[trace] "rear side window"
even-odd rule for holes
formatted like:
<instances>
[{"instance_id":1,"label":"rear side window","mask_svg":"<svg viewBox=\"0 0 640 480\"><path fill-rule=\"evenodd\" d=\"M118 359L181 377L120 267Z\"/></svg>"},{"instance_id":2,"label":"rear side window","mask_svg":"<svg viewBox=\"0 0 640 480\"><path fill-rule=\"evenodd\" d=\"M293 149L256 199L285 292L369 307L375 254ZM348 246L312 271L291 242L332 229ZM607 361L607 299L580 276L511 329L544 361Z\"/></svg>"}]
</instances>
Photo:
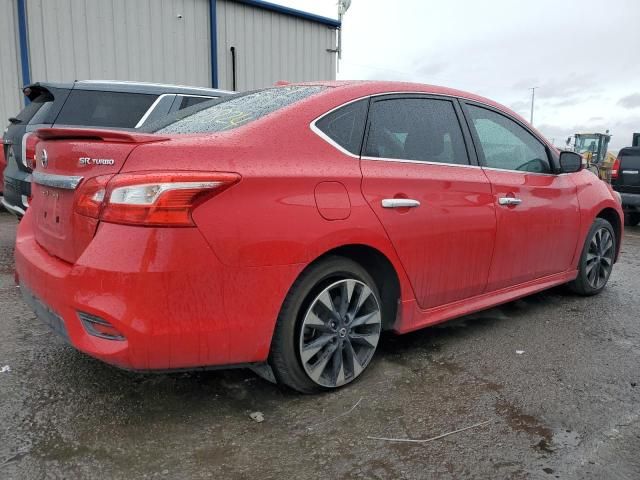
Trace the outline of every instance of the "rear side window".
<instances>
[{"instance_id":1,"label":"rear side window","mask_svg":"<svg viewBox=\"0 0 640 480\"><path fill-rule=\"evenodd\" d=\"M191 96L181 96L179 105L178 110L181 110L198 104L216 99L218 97L213 97Z\"/></svg>"},{"instance_id":2,"label":"rear side window","mask_svg":"<svg viewBox=\"0 0 640 480\"><path fill-rule=\"evenodd\" d=\"M472 122L477 134L487 167L509 170L537 173L551 173L551 169L546 148L543 144L524 128L512 120L491 110L479 107L467 105Z\"/></svg>"},{"instance_id":3,"label":"rear side window","mask_svg":"<svg viewBox=\"0 0 640 480\"><path fill-rule=\"evenodd\" d=\"M56 120L56 124L90 126L110 127L133 128L147 111L158 97L157 95L103 91L79 90L73 90L69 96Z\"/></svg>"},{"instance_id":4,"label":"rear side window","mask_svg":"<svg viewBox=\"0 0 640 480\"><path fill-rule=\"evenodd\" d=\"M239 96L230 96L228 100L219 101L211 106L203 103L203 108L194 112L191 109L182 113L188 114L183 117L178 113L177 118L155 130L158 133L168 133L185 134L219 132L236 128L249 123L319 92L325 88L320 86L290 86L262 90Z\"/></svg>"},{"instance_id":5,"label":"rear side window","mask_svg":"<svg viewBox=\"0 0 640 480\"><path fill-rule=\"evenodd\" d=\"M421 98L397 98L374 102L369 110L370 128L364 155L372 157L455 164L468 164L468 157L462 132L455 109L451 101Z\"/></svg>"},{"instance_id":6,"label":"rear side window","mask_svg":"<svg viewBox=\"0 0 640 480\"><path fill-rule=\"evenodd\" d=\"M37 97L28 104L25 107L16 117L21 123L28 123L38 112L42 108L47 104L50 104L53 100L53 96L47 93L43 93Z\"/></svg>"},{"instance_id":7,"label":"rear side window","mask_svg":"<svg viewBox=\"0 0 640 480\"><path fill-rule=\"evenodd\" d=\"M350 104L333 111L326 115L316 122L316 127L337 144L349 152L356 155L360 154L365 127L369 99L363 99Z\"/></svg>"}]
</instances>

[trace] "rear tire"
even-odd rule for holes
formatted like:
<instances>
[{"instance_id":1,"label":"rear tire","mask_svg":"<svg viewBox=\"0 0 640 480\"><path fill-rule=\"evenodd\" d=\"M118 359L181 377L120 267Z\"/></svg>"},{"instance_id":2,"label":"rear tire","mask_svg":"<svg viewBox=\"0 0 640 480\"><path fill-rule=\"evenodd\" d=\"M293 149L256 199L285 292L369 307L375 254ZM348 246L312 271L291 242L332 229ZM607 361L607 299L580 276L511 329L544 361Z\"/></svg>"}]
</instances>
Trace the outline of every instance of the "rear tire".
<instances>
[{"instance_id":1,"label":"rear tire","mask_svg":"<svg viewBox=\"0 0 640 480\"><path fill-rule=\"evenodd\" d=\"M377 287L373 279L363 267L348 258L332 256L315 263L300 275L291 288L283 304L277 322L271 346L269 361L278 383L302 393L315 393L342 387L359 377L369 364L376 350L382 327L382 305Z\"/></svg>"},{"instance_id":2,"label":"rear tire","mask_svg":"<svg viewBox=\"0 0 640 480\"><path fill-rule=\"evenodd\" d=\"M625 215L625 225L630 226L637 226L640 222L640 212L631 212L626 214Z\"/></svg>"},{"instance_id":3,"label":"rear tire","mask_svg":"<svg viewBox=\"0 0 640 480\"><path fill-rule=\"evenodd\" d=\"M569 288L576 293L580 295L587 296L595 295L599 293L605 288L611 273L617 249L617 243L613 227L609 222L601 218L596 218L587 235L581 256L579 261L577 278L568 284Z\"/></svg>"}]
</instances>

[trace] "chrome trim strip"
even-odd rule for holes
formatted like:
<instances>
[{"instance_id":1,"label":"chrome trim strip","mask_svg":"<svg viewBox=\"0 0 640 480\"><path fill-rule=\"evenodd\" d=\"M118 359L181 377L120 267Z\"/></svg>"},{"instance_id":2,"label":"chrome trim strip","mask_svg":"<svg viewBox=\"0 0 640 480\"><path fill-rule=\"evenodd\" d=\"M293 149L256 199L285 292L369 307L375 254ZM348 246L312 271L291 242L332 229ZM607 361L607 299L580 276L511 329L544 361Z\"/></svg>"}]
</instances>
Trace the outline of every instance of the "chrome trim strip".
<instances>
[{"instance_id":1,"label":"chrome trim strip","mask_svg":"<svg viewBox=\"0 0 640 480\"><path fill-rule=\"evenodd\" d=\"M29 198L25 195L21 195L22 204L26 207L28 208L29 206Z\"/></svg>"},{"instance_id":2,"label":"chrome trim strip","mask_svg":"<svg viewBox=\"0 0 640 480\"><path fill-rule=\"evenodd\" d=\"M353 99L338 106L322 114L310 122L309 126L311 130L332 146L341 152L353 158L360 158L359 156L349 152L334 141L318 128L316 124L317 122L327 115L343 107L361 100L380 96L404 94L411 95L417 94L435 97L443 97L453 99L458 98L476 102L491 108L496 108L488 104L485 104L474 99L444 94L437 94L425 92L417 92L413 91L399 92L386 92L367 95ZM371 159L369 156L367 159Z\"/></svg>"},{"instance_id":3,"label":"chrome trim strip","mask_svg":"<svg viewBox=\"0 0 640 480\"><path fill-rule=\"evenodd\" d=\"M131 85L144 87L147 86L162 87L168 89L177 89L200 90L204 92L210 92L212 91L233 94L238 93L231 91L208 87L202 87L183 85L148 82L129 81L117 80L78 80L74 83L83 84L93 84L104 83L118 85ZM182 94L177 92L169 93L170 94Z\"/></svg>"},{"instance_id":4,"label":"chrome trim strip","mask_svg":"<svg viewBox=\"0 0 640 480\"><path fill-rule=\"evenodd\" d=\"M364 156L360 159L371 161L381 161L403 163L407 163L429 165L447 166L451 167L474 168L483 168L476 165L464 164L460 164L440 162L425 161L402 159L397 159L382 157L366 157Z\"/></svg>"},{"instance_id":5,"label":"chrome trim strip","mask_svg":"<svg viewBox=\"0 0 640 480\"><path fill-rule=\"evenodd\" d=\"M11 213L18 216L24 216L26 211L19 207L15 206L12 205L7 202L3 196L0 201L0 202L5 209Z\"/></svg>"},{"instance_id":6,"label":"chrome trim strip","mask_svg":"<svg viewBox=\"0 0 640 480\"><path fill-rule=\"evenodd\" d=\"M147 119L163 98L167 97L167 96L171 95L175 96L177 94L169 93L165 93L167 94L162 94L158 96L158 97L152 104L139 121L135 126L136 129L142 126Z\"/></svg>"},{"instance_id":7,"label":"chrome trim strip","mask_svg":"<svg viewBox=\"0 0 640 480\"><path fill-rule=\"evenodd\" d=\"M27 164L26 153L26 145L27 139L34 133L32 132L25 132L23 135L21 143L21 161L24 166L28 168L32 168Z\"/></svg>"},{"instance_id":8,"label":"chrome trim strip","mask_svg":"<svg viewBox=\"0 0 640 480\"><path fill-rule=\"evenodd\" d=\"M342 153L353 158L360 159L360 156L354 154L350 152L337 143L318 128L316 124L317 122L326 116L339 109L355 102L366 99L370 97L370 95L362 97L349 101L334 108L324 113L315 119L310 122L310 128L313 132Z\"/></svg>"},{"instance_id":9,"label":"chrome trim strip","mask_svg":"<svg viewBox=\"0 0 640 480\"><path fill-rule=\"evenodd\" d=\"M75 190L84 177L79 176L71 176L51 174L35 171L32 175L33 182L40 185L45 186L70 190Z\"/></svg>"},{"instance_id":10,"label":"chrome trim strip","mask_svg":"<svg viewBox=\"0 0 640 480\"><path fill-rule=\"evenodd\" d=\"M567 175L567 173L553 174L555 173L544 173L532 172L517 170L504 169L492 167L488 167L484 166L482 168L486 170L498 171L505 172L525 174L531 175L546 176L556 177L562 175Z\"/></svg>"},{"instance_id":11,"label":"chrome trim strip","mask_svg":"<svg viewBox=\"0 0 640 480\"><path fill-rule=\"evenodd\" d=\"M451 99L457 99L470 101L495 110L501 110L497 107L469 97L452 95L439 93L434 93L414 91L393 91L366 95L353 99L338 106L322 114L310 122L310 129L328 143L350 157L374 160L372 157L360 157L349 152L339 145L317 128L316 123L325 116L340 108L364 99L382 96L393 95L421 95L433 97L441 97ZM526 129L531 135L547 147L547 143L537 136L530 129ZM512 120L517 121L507 112L501 112L501 114L506 116ZM445 164L448 165L465 166L456 164ZM537 174L540 175L555 175L553 174ZM468 165L472 167L479 167L481 166ZM436 162L431 162L433 163L443 165ZM405 162L414 162L408 160ZM417 162L420 163L428 163L426 162ZM534 173L532 172L524 172L527 173ZM389 160L398 161L394 159Z\"/></svg>"}]
</instances>

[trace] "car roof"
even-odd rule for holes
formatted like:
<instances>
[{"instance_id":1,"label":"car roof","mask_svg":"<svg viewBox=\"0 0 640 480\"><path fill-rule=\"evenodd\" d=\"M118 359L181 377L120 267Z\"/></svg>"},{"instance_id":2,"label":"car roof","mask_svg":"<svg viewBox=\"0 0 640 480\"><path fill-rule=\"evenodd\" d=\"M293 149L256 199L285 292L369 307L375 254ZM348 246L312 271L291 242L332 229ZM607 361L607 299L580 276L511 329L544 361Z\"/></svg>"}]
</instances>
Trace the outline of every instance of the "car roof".
<instances>
[{"instance_id":1,"label":"car roof","mask_svg":"<svg viewBox=\"0 0 640 480\"><path fill-rule=\"evenodd\" d=\"M625 147L620 150L619 155L619 156L623 154L628 155L640 155L640 146L635 146L637 147Z\"/></svg>"},{"instance_id":2,"label":"car roof","mask_svg":"<svg viewBox=\"0 0 640 480\"><path fill-rule=\"evenodd\" d=\"M462 98L475 101L486 104L520 117L505 106L485 97L468 92L443 86L410 82L373 80L339 80L335 81L291 83L287 85L319 85L328 87L349 89L356 93L361 93L363 96L381 94L400 93L417 93L438 95Z\"/></svg>"},{"instance_id":3,"label":"car roof","mask_svg":"<svg viewBox=\"0 0 640 480\"><path fill-rule=\"evenodd\" d=\"M127 81L105 80L77 80L73 82L37 82L29 85L26 87L37 87L66 89L83 90L106 91L125 92L147 94L179 94L209 96L221 96L234 94L235 92L209 88L167 84L144 82Z\"/></svg>"}]
</instances>

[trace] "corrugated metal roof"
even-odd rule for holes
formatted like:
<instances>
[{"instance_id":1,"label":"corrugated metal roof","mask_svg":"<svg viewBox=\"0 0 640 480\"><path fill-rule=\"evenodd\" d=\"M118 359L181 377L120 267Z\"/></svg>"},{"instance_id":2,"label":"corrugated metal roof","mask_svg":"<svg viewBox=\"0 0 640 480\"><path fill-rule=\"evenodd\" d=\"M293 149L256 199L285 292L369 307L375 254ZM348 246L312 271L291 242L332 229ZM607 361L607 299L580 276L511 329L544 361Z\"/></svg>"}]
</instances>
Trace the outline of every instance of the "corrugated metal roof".
<instances>
[{"instance_id":1,"label":"corrugated metal roof","mask_svg":"<svg viewBox=\"0 0 640 480\"><path fill-rule=\"evenodd\" d=\"M341 28L341 22L337 20L317 15L291 8L261 0L232 0L237 2L253 6L259 8L287 15L308 20L314 22L323 24L335 28Z\"/></svg>"}]
</instances>

